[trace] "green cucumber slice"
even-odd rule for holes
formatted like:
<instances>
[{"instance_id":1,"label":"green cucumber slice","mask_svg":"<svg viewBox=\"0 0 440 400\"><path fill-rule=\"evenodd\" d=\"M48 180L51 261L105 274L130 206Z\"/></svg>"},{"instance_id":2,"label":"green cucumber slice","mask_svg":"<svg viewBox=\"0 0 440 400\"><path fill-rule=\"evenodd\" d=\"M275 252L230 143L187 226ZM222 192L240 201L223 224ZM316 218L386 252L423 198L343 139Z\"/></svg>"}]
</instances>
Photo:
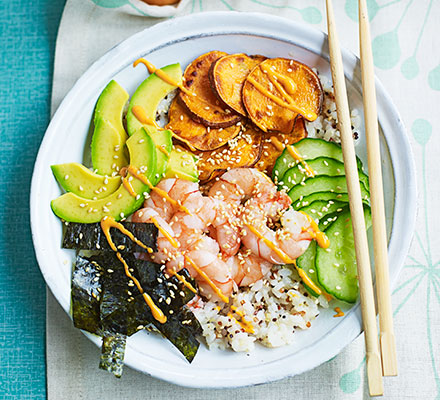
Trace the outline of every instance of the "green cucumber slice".
<instances>
[{"instance_id":1,"label":"green cucumber slice","mask_svg":"<svg viewBox=\"0 0 440 400\"><path fill-rule=\"evenodd\" d=\"M299 211L305 212L315 220L317 219L319 220L324 219L326 215L339 212L342 212L347 205L347 202L338 201L334 201L316 200L311 203L307 206L300 208Z\"/></svg>"},{"instance_id":2,"label":"green cucumber slice","mask_svg":"<svg viewBox=\"0 0 440 400\"><path fill-rule=\"evenodd\" d=\"M343 162L342 148L334 142L328 142L322 139L312 138L304 138L293 145L305 161L323 157L328 157L340 162ZM286 147L275 163L273 170L273 177L274 182L280 181L288 169L295 167L298 163L289 153ZM357 162L359 171L363 170L361 159L357 158Z\"/></svg>"},{"instance_id":3,"label":"green cucumber slice","mask_svg":"<svg viewBox=\"0 0 440 400\"><path fill-rule=\"evenodd\" d=\"M356 260L350 211L347 207L339 216L338 218L325 232L330 241L330 245L328 249L324 249L317 247L316 254L315 265L319 284L330 294L340 300L350 303L356 302L358 295L358 286ZM368 206L364 206L364 212L367 229L371 224L371 212Z\"/></svg>"},{"instance_id":4,"label":"green cucumber slice","mask_svg":"<svg viewBox=\"0 0 440 400\"><path fill-rule=\"evenodd\" d=\"M306 196L304 196L302 200L295 203L293 207L297 210L304 207L309 205L315 201L320 200L329 202L332 201L338 201L348 203L349 199L347 193L323 192L317 192ZM364 204L369 205L368 199L363 199Z\"/></svg>"},{"instance_id":5,"label":"green cucumber slice","mask_svg":"<svg viewBox=\"0 0 440 400\"><path fill-rule=\"evenodd\" d=\"M315 173L315 176L325 175L330 176L345 176L344 163L328 157L320 157L306 162ZM301 164L299 164L294 167L288 169L279 182L278 185L281 189L288 191L301 182L309 178ZM369 187L368 176L360 170L359 175L359 179L367 189Z\"/></svg>"},{"instance_id":6,"label":"green cucumber slice","mask_svg":"<svg viewBox=\"0 0 440 400\"><path fill-rule=\"evenodd\" d=\"M307 179L299 185L294 186L288 193L289 197L291 198L294 205L299 201L303 201L304 197L312 194L316 192L328 192L340 194L347 194L347 185L345 176L341 176L331 177L323 175ZM361 195L363 200L367 200L369 197L369 193L362 182L360 183L361 189Z\"/></svg>"},{"instance_id":7,"label":"green cucumber slice","mask_svg":"<svg viewBox=\"0 0 440 400\"><path fill-rule=\"evenodd\" d=\"M315 265L315 261L317 244L315 240L312 240L309 245L309 246L303 255L299 257L296 261L297 267L303 269L307 275L318 287L320 286L317 277ZM303 282L303 284L308 292L315 297L320 297L317 293Z\"/></svg>"}]
</instances>

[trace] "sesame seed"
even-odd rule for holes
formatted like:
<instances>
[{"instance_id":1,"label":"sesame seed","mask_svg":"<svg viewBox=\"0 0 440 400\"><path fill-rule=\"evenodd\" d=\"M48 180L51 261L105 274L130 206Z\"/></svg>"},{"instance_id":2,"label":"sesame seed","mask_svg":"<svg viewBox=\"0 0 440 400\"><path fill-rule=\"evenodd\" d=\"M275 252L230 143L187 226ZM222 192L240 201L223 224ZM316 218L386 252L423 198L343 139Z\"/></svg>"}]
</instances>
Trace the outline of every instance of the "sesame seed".
<instances>
[{"instance_id":1,"label":"sesame seed","mask_svg":"<svg viewBox=\"0 0 440 400\"><path fill-rule=\"evenodd\" d=\"M83 187L80 185L79 184L79 189L80 191L84 191Z\"/></svg>"},{"instance_id":2,"label":"sesame seed","mask_svg":"<svg viewBox=\"0 0 440 400\"><path fill-rule=\"evenodd\" d=\"M336 288L337 290L341 290L341 286L337 285Z\"/></svg>"},{"instance_id":3,"label":"sesame seed","mask_svg":"<svg viewBox=\"0 0 440 400\"><path fill-rule=\"evenodd\" d=\"M141 139L137 142L140 144L142 144L144 141L144 139Z\"/></svg>"}]
</instances>

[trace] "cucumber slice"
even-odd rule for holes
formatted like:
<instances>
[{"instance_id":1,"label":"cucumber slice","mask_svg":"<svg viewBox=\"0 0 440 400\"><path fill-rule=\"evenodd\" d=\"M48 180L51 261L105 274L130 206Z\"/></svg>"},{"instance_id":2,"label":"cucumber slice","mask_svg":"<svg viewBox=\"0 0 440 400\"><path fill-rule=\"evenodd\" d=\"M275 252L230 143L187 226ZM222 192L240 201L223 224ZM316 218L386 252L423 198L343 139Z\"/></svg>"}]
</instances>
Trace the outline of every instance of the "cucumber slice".
<instances>
[{"instance_id":1,"label":"cucumber slice","mask_svg":"<svg viewBox=\"0 0 440 400\"><path fill-rule=\"evenodd\" d=\"M307 179L300 184L293 187L288 193L289 197L291 198L294 205L300 200L301 201L307 196L316 192L328 192L340 194L347 194L347 185L345 176L341 176L331 177L322 175L316 177ZM366 201L369 197L369 193L362 182L361 184L360 182L362 199Z\"/></svg>"},{"instance_id":2,"label":"cucumber slice","mask_svg":"<svg viewBox=\"0 0 440 400\"><path fill-rule=\"evenodd\" d=\"M332 201L336 201L348 203L349 199L347 193L323 192L319 192L308 195L309 196L304 196L302 200L297 202L292 206L297 210L304 207L309 205L315 201L320 200L329 202ZM368 199L363 199L364 204L369 205Z\"/></svg>"},{"instance_id":3,"label":"cucumber slice","mask_svg":"<svg viewBox=\"0 0 440 400\"><path fill-rule=\"evenodd\" d=\"M320 286L317 277L315 266L316 248L317 246L316 241L312 240L304 254L296 260L297 267L303 269L308 276L318 287ZM309 287L303 282L304 286L311 295L315 297L320 297L317 293Z\"/></svg>"},{"instance_id":4,"label":"cucumber slice","mask_svg":"<svg viewBox=\"0 0 440 400\"><path fill-rule=\"evenodd\" d=\"M347 202L338 201L334 201L316 200L311 203L307 206L300 208L299 210L306 213L314 219L322 220L328 215L334 213L338 213L342 212L347 205Z\"/></svg>"},{"instance_id":5,"label":"cucumber slice","mask_svg":"<svg viewBox=\"0 0 440 400\"><path fill-rule=\"evenodd\" d=\"M341 146L333 142L328 142L322 139L312 138L306 138L297 142L294 146L301 155L304 160L310 160L322 157L327 157L343 163L342 151ZM288 169L295 167L298 163L289 153L286 147L277 160L273 169L273 178L274 182L279 181L284 175ZM363 170L362 161L357 157L357 163L359 171Z\"/></svg>"},{"instance_id":6,"label":"cucumber slice","mask_svg":"<svg viewBox=\"0 0 440 400\"><path fill-rule=\"evenodd\" d=\"M346 210L340 213L339 217L325 232L330 241L330 246L327 250L317 247L316 254L315 265L319 284L330 294L340 300L350 303L356 302L358 295L358 286L356 262L353 233L352 228L351 217L348 207ZM371 225L371 212L368 206L364 206L364 212L367 228Z\"/></svg>"},{"instance_id":7,"label":"cucumber slice","mask_svg":"<svg viewBox=\"0 0 440 400\"><path fill-rule=\"evenodd\" d=\"M325 175L330 176L345 176L344 163L328 157L320 157L306 162L315 173L315 176ZM281 179L282 180L277 183L280 188L288 191L296 185L308 178L309 178L301 164L299 164L294 167L288 169ZM359 180L363 183L366 188L369 188L368 176L360 170L359 173Z\"/></svg>"}]
</instances>

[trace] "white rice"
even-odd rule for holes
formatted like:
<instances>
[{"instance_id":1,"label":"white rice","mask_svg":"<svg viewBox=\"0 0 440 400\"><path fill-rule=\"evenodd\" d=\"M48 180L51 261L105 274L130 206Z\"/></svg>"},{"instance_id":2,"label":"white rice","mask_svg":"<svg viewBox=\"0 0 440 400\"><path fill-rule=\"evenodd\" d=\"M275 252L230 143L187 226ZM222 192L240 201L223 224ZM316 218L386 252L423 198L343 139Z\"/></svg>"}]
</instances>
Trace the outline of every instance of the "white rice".
<instances>
[{"instance_id":1,"label":"white rice","mask_svg":"<svg viewBox=\"0 0 440 400\"><path fill-rule=\"evenodd\" d=\"M256 342L268 347L277 347L289 344L294 340L294 334L297 329L308 329L313 321L319 314L318 306L329 307L326 299L321 296L317 299L311 297L304 288L296 271L286 266L282 267L274 266L267 276L253 285L249 288L241 288L238 293L230 297L230 304L220 304L215 302L199 300L192 308L194 313L201 324L208 348L232 349L238 352L248 352L253 350ZM244 315L244 319L252 324L254 332L249 334L237 321L238 315L233 313L234 319L227 315L231 312L231 306L235 306Z\"/></svg>"},{"instance_id":2,"label":"white rice","mask_svg":"<svg viewBox=\"0 0 440 400\"><path fill-rule=\"evenodd\" d=\"M337 119L336 106L334 96L334 92L331 79L326 76L319 74L316 69L313 70L317 73L320 79L324 93L322 112L314 122L306 122L306 128L308 132L308 137L315 138L320 138L329 141L333 141L340 144L340 133L337 127ZM355 140L355 145L359 142L361 121L361 117L358 109L354 108L351 112L351 123L353 132L353 136Z\"/></svg>"}]
</instances>

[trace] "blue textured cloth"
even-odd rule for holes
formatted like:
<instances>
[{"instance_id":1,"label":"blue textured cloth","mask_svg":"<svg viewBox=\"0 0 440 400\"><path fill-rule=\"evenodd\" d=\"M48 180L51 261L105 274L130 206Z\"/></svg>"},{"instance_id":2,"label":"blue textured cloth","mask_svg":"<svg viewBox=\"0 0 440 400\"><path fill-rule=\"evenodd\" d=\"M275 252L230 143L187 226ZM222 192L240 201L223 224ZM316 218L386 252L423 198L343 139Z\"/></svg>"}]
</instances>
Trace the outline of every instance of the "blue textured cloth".
<instances>
[{"instance_id":1,"label":"blue textured cloth","mask_svg":"<svg viewBox=\"0 0 440 400\"><path fill-rule=\"evenodd\" d=\"M56 34L65 0L0 0L0 44L1 64L0 79L1 105L0 130L1 134L0 215L0 399L38 399L46 397L45 349L45 310L46 288L36 262L31 237L29 218L29 190L34 161L50 116L50 93Z\"/></svg>"}]
</instances>

